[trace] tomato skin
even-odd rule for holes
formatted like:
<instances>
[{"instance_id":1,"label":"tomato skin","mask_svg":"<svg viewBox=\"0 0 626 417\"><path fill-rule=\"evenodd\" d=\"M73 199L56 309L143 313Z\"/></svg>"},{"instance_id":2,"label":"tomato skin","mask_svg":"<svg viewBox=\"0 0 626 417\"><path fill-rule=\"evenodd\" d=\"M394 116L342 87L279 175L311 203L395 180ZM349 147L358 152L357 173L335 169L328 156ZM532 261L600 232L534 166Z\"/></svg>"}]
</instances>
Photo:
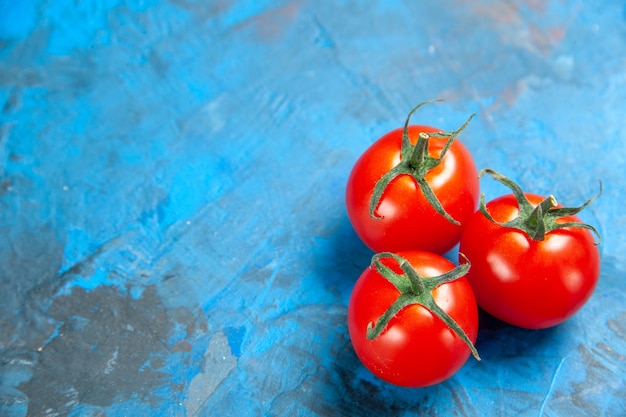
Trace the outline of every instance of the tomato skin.
<instances>
[{"instance_id":1,"label":"tomato skin","mask_svg":"<svg viewBox=\"0 0 626 417\"><path fill-rule=\"evenodd\" d=\"M454 225L434 210L419 188L414 179L407 175L402 175L394 179L384 192L376 213L384 218L378 220L370 218L369 207L374 187L378 180L401 161L402 129L396 129L383 136L371 145L356 162L348 179L345 198L348 215L357 234L364 243L375 252L417 249L443 254L456 245L459 241L464 223L470 218L476 209L479 195L479 182L477 169L469 150L457 139L453 142L440 164L428 172L425 178L444 208L460 225ZM412 125L408 130L411 143L415 145L420 132L433 133L441 130L428 126ZM447 139L430 137L428 146L429 156L438 157Z\"/></svg>"},{"instance_id":2,"label":"tomato skin","mask_svg":"<svg viewBox=\"0 0 626 417\"><path fill-rule=\"evenodd\" d=\"M535 241L522 231L501 226L489 220L478 210L467 224L462 236L459 250L471 261L471 268L466 276L471 284L480 307L493 316L512 325L529 329L547 328L562 323L576 313L586 302L594 291L600 272L600 254L591 232L581 228L564 228L548 232L543 241ZM509 194L490 201L486 206L488 211L497 222L504 222L512 220L519 215L518 203L513 195ZM535 194L524 193L534 207L542 201L543 197ZM577 216L566 216L556 222L582 222Z\"/></svg>"},{"instance_id":3,"label":"tomato skin","mask_svg":"<svg viewBox=\"0 0 626 417\"><path fill-rule=\"evenodd\" d=\"M348 305L348 329L355 352L363 364L378 377L392 384L413 388L429 386L446 380L461 368L470 355L470 349L446 324L421 305L411 305L400 310L378 337L372 340L367 339L366 332L368 324L376 321L399 296L399 291L373 268L369 267L362 274L355 285ZM462 277L457 280L440 285L431 292L436 302L464 331L473 343L476 339L478 330L478 314L476 301L468 281ZM428 277L440 275L453 269L455 265L439 255L422 251L402 251L397 253L408 261L421 276ZM400 268L387 258L383 263L398 272Z\"/></svg>"}]
</instances>

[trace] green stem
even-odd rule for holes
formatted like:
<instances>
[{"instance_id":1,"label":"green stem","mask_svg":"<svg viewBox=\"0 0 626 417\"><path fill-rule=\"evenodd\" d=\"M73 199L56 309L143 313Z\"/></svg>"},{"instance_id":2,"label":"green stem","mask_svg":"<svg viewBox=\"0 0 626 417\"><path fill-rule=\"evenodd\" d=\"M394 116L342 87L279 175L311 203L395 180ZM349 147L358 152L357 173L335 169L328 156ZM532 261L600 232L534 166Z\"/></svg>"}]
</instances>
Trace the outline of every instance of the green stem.
<instances>
[{"instance_id":1,"label":"green stem","mask_svg":"<svg viewBox=\"0 0 626 417\"><path fill-rule=\"evenodd\" d=\"M418 169L425 164L425 159L428 155L428 140L430 137L426 132L420 132L416 143L409 159L409 166L414 169Z\"/></svg>"},{"instance_id":2,"label":"green stem","mask_svg":"<svg viewBox=\"0 0 626 417\"><path fill-rule=\"evenodd\" d=\"M516 199L519 209L519 215L515 219L505 222L496 221L487 210L484 193L480 196L479 210L489 220L504 227L517 229L525 233L532 239L538 241L543 241L546 235L552 231L565 228L582 228L592 231L598 239L595 245L601 244L601 237L599 233L593 226L579 222L556 222L561 218L577 214L589 205L602 194L602 182L600 182L600 192L578 207L558 207L558 202L554 196L550 195L535 207L529 202L521 187L510 179L492 169L486 168L479 173L480 178L486 173L509 188Z\"/></svg>"},{"instance_id":3,"label":"green stem","mask_svg":"<svg viewBox=\"0 0 626 417\"><path fill-rule=\"evenodd\" d=\"M403 127L401 155L403 159L408 159L412 149L412 145L409 137L408 130L410 119L413 114L423 106L435 102L439 102L444 101L441 99L432 99L421 103L415 106L408 114Z\"/></svg>"},{"instance_id":4,"label":"green stem","mask_svg":"<svg viewBox=\"0 0 626 417\"><path fill-rule=\"evenodd\" d=\"M557 206L557 200L551 195L546 198L532 210L528 218L525 223L530 233L529 233L532 239L541 241L545 239L546 228L546 224L544 216L550 209Z\"/></svg>"},{"instance_id":5,"label":"green stem","mask_svg":"<svg viewBox=\"0 0 626 417\"><path fill-rule=\"evenodd\" d=\"M416 145L412 145L410 139L408 131L411 116L425 104L443 100L438 99L424 102L417 105L409 112L404 125L402 136L401 161L393 168L382 176L375 184L369 206L370 217L375 220L380 220L384 217L378 215L376 211L380 204L380 201L385 190L394 179L402 175L408 175L412 177L433 209L451 223L457 225L461 224L447 213L425 178L427 173L435 167L439 165L455 139L465 128L475 115L473 113L460 128L451 132L420 133ZM430 138L448 138L438 158L431 157L428 152L428 143Z\"/></svg>"},{"instance_id":6,"label":"green stem","mask_svg":"<svg viewBox=\"0 0 626 417\"><path fill-rule=\"evenodd\" d=\"M474 345L467 335L457 322L453 319L436 303L432 294L432 290L445 283L451 282L465 275L470 267L469 261L465 258L466 262L442 275L426 278L419 275L407 260L393 253L384 252L375 255L372 259L372 266L400 292L399 296L385 312L373 323L368 323L366 334L367 338L371 340L379 336L384 330L392 319L404 308L411 305L421 305L441 320L466 343L475 358L481 360ZM380 261L385 258L391 258L395 260L402 270L403 274L398 274Z\"/></svg>"}]
</instances>

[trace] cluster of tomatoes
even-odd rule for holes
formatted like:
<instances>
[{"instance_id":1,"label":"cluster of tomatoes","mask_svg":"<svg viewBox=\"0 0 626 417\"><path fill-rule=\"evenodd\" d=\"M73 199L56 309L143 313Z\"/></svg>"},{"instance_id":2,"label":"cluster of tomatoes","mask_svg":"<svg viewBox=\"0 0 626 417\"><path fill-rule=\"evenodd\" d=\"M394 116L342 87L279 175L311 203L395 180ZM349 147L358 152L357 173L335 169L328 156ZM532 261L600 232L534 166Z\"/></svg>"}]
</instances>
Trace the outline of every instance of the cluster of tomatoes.
<instances>
[{"instance_id":1,"label":"cluster of tomatoes","mask_svg":"<svg viewBox=\"0 0 626 417\"><path fill-rule=\"evenodd\" d=\"M371 145L354 165L346 186L346 205L349 218L358 236L376 254L355 285L348 305L348 326L351 340L357 356L370 371L387 382L406 387L422 387L439 383L456 373L471 355L480 360L474 344L478 333L478 307L508 324L530 329L548 328L565 321L583 306L594 290L600 273L599 235L596 229L580 220L576 215L597 197L592 198L580 207L561 207L553 196L544 197L524 192L515 182L490 168L478 172L472 155L457 138L472 118L455 131L445 132L429 126L409 125L412 114L427 102L415 107L409 114L403 127L389 132ZM507 186L512 192L488 202L480 194L480 177L485 174ZM459 262L456 266L442 255L459 244Z\"/></svg>"}]
</instances>

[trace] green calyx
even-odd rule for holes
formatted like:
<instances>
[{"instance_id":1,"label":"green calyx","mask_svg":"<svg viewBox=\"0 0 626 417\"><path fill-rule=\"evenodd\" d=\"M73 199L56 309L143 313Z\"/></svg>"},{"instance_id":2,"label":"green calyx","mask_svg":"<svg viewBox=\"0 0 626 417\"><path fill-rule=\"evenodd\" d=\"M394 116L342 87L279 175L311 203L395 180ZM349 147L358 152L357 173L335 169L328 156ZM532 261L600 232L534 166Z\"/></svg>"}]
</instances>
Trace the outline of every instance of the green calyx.
<instances>
[{"instance_id":1,"label":"green calyx","mask_svg":"<svg viewBox=\"0 0 626 417\"><path fill-rule=\"evenodd\" d=\"M588 200L582 205L578 207L561 207L557 208L558 203L555 197L551 195L546 198L534 208L529 202L520 186L513 181L501 174L491 169L482 169L479 175L480 178L486 173L512 190L519 207L519 216L511 221L505 222L499 222L494 219L488 211L486 207L485 198L484 194L481 195L479 209L484 216L491 221L499 225L504 227L517 229L525 233L534 240L541 241L545 239L545 235L554 230L565 228L581 228L589 230L594 233L598 240L595 245L601 244L601 237L598 231L592 226L584 223L576 222L563 222L559 223L556 221L563 217L577 214L589 205L601 195L602 191L602 182L600 182L600 192L595 196Z\"/></svg>"},{"instance_id":2,"label":"green calyx","mask_svg":"<svg viewBox=\"0 0 626 417\"><path fill-rule=\"evenodd\" d=\"M438 100L431 100L419 104L410 111L405 122L402 136L401 155L401 160L398 164L379 179L375 186L370 202L369 212L372 219L379 220L384 217L377 216L376 212L383 194L388 185L397 177L401 175L408 175L412 177L434 210L451 223L458 225L461 224L448 214L425 179L426 174L440 163L455 139L465 128L475 115L471 115L468 119L459 129L450 132L420 133L416 145L412 145L409 138L408 127L411 116L424 105ZM438 158L431 157L428 152L428 138L443 138L447 140Z\"/></svg>"},{"instance_id":3,"label":"green calyx","mask_svg":"<svg viewBox=\"0 0 626 417\"><path fill-rule=\"evenodd\" d=\"M394 317L405 307L416 304L423 306L442 321L465 342L476 359L480 360L477 350L465 332L435 301L431 292L437 287L442 284L453 281L465 275L470 267L468 259L463 264L444 274L435 277L423 278L417 273L408 261L398 255L384 251L373 256L371 264L379 274L389 281L401 293L396 300L382 316L373 323L368 324L366 336L369 340L373 340L381 334L390 321ZM382 258L391 258L395 260L402 270L404 274L398 274L381 262Z\"/></svg>"}]
</instances>

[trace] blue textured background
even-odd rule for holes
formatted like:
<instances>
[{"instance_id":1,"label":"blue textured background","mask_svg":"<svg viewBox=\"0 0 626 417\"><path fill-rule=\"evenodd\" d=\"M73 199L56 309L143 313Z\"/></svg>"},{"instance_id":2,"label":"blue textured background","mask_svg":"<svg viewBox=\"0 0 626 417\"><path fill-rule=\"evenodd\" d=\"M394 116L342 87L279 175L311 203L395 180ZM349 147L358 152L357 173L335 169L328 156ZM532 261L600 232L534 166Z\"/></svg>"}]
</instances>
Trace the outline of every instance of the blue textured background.
<instances>
[{"instance_id":1,"label":"blue textured background","mask_svg":"<svg viewBox=\"0 0 626 417\"><path fill-rule=\"evenodd\" d=\"M626 316L624 206L626 139L626 6L623 1L529 0L511 3L493 0L365 1L101 0L0 0L0 415L187 416L330 415L477 416L621 416L626 408ZM554 193L561 203L577 206L596 193L602 178L605 194L580 216L602 231L602 276L592 299L574 318L558 327L541 331L521 331L483 315L477 346L484 361L470 360L456 376L440 385L420 390L401 389L378 381L365 370L354 355L347 335L346 308L352 286L372 255L358 240L346 217L342 195L348 174L358 155L380 135L401 125L412 105L438 96L447 100L423 109L413 121L453 129L471 113L478 113L462 137L480 167L492 167L519 181L528 192ZM493 181L482 179L483 190L489 199L507 191Z\"/></svg>"}]
</instances>

